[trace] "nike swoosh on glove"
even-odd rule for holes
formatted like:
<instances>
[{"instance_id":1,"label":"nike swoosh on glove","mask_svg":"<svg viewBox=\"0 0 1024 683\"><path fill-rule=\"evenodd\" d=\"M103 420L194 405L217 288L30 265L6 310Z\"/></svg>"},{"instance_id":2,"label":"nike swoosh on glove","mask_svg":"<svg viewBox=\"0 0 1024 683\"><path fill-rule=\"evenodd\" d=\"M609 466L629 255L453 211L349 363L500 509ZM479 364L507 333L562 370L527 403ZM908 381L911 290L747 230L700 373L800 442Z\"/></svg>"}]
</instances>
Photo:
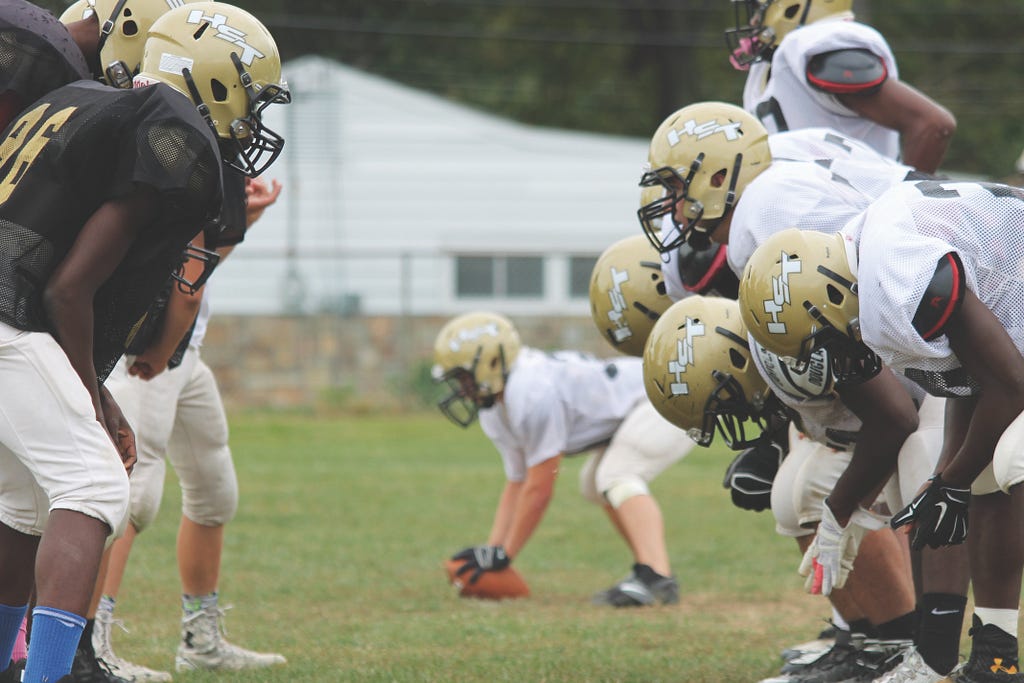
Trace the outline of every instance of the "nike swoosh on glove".
<instances>
[{"instance_id":1,"label":"nike swoosh on glove","mask_svg":"<svg viewBox=\"0 0 1024 683\"><path fill-rule=\"evenodd\" d=\"M886 523L883 518L861 508L856 508L845 528L839 524L825 498L822 504L822 517L814 539L805 553L798 572L807 578L805 589L811 593L830 594L833 589L843 587L853 566L862 538L867 532L883 528Z\"/></svg>"},{"instance_id":2,"label":"nike swoosh on glove","mask_svg":"<svg viewBox=\"0 0 1024 683\"><path fill-rule=\"evenodd\" d=\"M962 543L966 538L968 530L968 511L970 500L970 488L948 487L937 473L929 480L931 484L907 506L891 518L891 526L895 529L907 525L912 525L911 540L911 547L916 550L928 546L934 548Z\"/></svg>"}]
</instances>

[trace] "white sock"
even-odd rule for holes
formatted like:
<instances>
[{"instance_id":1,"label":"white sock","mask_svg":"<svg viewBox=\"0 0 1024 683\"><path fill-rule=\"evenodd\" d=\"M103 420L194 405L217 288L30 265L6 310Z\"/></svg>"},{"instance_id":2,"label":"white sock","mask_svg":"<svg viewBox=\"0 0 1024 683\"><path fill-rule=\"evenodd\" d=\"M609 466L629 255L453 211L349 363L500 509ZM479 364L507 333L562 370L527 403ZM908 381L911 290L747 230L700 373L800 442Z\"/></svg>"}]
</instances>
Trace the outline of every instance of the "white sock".
<instances>
[{"instance_id":1,"label":"white sock","mask_svg":"<svg viewBox=\"0 0 1024 683\"><path fill-rule=\"evenodd\" d=\"M981 620L982 624L990 624L995 626L1012 636L1017 637L1019 610L1015 609L1002 609L975 607L974 614Z\"/></svg>"}]
</instances>

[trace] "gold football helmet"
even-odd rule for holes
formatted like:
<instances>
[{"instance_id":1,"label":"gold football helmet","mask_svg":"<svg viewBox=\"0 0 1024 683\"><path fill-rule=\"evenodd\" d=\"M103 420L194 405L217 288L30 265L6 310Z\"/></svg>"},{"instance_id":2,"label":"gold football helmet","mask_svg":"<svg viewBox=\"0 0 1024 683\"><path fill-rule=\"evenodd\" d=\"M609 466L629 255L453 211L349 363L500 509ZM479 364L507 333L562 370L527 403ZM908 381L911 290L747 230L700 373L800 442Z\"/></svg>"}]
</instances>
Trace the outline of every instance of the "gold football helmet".
<instances>
[{"instance_id":1,"label":"gold football helmet","mask_svg":"<svg viewBox=\"0 0 1024 683\"><path fill-rule=\"evenodd\" d=\"M220 140L225 162L252 178L258 176L278 157L285 140L262 123L262 114L268 105L290 103L290 92L282 80L280 57L271 33L249 12L225 3L207 1L185 5L165 13L150 28L139 74L134 78L137 86L160 81L190 97Z\"/></svg>"},{"instance_id":2,"label":"gold football helmet","mask_svg":"<svg viewBox=\"0 0 1024 683\"><path fill-rule=\"evenodd\" d=\"M644 383L647 395L658 412L670 422L687 431L698 444L706 446L711 443L717 428L731 448L737 449L751 446L766 428L770 416L782 408L760 375L751 357L746 330L740 316L738 302L726 298L694 296L676 302L664 313L651 331L643 356ZM756 434L747 435L745 421L753 421L758 428Z\"/></svg>"},{"instance_id":3,"label":"gold football helmet","mask_svg":"<svg viewBox=\"0 0 1024 683\"><path fill-rule=\"evenodd\" d=\"M853 18L852 0L732 0L736 18L735 27L724 32L730 52L730 60L735 68L746 71L753 62L770 58L771 53L788 33L799 27L827 17Z\"/></svg>"},{"instance_id":4,"label":"gold football helmet","mask_svg":"<svg viewBox=\"0 0 1024 683\"><path fill-rule=\"evenodd\" d=\"M592 318L600 333L615 349L632 356L642 357L647 336L662 312L671 305L662 276L659 256L642 234L617 241L605 250L594 265L589 288Z\"/></svg>"},{"instance_id":5,"label":"gold football helmet","mask_svg":"<svg viewBox=\"0 0 1024 683\"><path fill-rule=\"evenodd\" d=\"M829 235L819 232L792 228L773 235L754 251L744 270L739 290L742 317L752 336L764 347L798 368L804 367L813 352L822 348L830 349L834 374L841 381L870 378L880 370L879 359L861 341L857 282L850 265L855 255L841 233Z\"/></svg>"},{"instance_id":6,"label":"gold football helmet","mask_svg":"<svg viewBox=\"0 0 1024 683\"><path fill-rule=\"evenodd\" d=\"M149 29L158 18L170 10L187 3L193 3L199 0L77 0L62 13L60 19L65 25L96 15L99 31L99 40L97 48L102 75L108 85L121 88L132 88L132 79L139 70Z\"/></svg>"},{"instance_id":7,"label":"gold football helmet","mask_svg":"<svg viewBox=\"0 0 1024 683\"><path fill-rule=\"evenodd\" d=\"M452 391L437 403L443 413L459 426L468 427L475 419L479 408L491 407L504 388L510 370L521 349L520 338L515 328L506 317L488 312L475 312L459 316L446 323L435 340L432 374L435 382L445 382Z\"/></svg>"},{"instance_id":8,"label":"gold football helmet","mask_svg":"<svg viewBox=\"0 0 1024 683\"><path fill-rule=\"evenodd\" d=\"M659 251L664 253L677 247L685 241L698 249L707 248L709 235L734 206L748 184L771 164L767 130L757 119L740 108L723 102L703 102L685 107L670 115L658 128L651 140L648 161L640 181L642 187L662 187L664 195L641 207L638 216L644 232ZM667 243L660 236L664 215L671 215L678 231Z\"/></svg>"}]
</instances>

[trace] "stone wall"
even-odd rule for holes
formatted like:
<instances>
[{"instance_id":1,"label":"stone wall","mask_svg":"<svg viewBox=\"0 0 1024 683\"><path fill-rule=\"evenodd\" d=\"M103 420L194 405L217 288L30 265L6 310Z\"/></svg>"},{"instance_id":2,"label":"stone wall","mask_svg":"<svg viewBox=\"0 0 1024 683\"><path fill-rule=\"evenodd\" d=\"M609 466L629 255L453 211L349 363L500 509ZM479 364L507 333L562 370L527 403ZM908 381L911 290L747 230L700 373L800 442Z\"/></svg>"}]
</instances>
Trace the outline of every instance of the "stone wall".
<instances>
[{"instance_id":1,"label":"stone wall","mask_svg":"<svg viewBox=\"0 0 1024 683\"><path fill-rule=\"evenodd\" d=\"M317 408L359 410L414 408L425 404L432 387L427 375L435 336L447 317L342 317L331 315L293 317L266 317L216 315L211 319L202 355L214 371L228 408ZM525 344L542 349L573 348L605 356L616 354L599 336L590 318L515 318L513 319Z\"/></svg>"}]
</instances>

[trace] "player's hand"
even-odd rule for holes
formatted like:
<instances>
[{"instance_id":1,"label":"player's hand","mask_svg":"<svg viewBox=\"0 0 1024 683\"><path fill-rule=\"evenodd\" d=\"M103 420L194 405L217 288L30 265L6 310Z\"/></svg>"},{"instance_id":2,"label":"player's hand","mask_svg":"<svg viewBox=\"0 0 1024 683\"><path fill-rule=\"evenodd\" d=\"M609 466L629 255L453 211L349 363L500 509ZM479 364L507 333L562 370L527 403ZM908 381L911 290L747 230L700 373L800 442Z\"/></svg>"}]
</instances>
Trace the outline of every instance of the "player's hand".
<instances>
[{"instance_id":1,"label":"player's hand","mask_svg":"<svg viewBox=\"0 0 1024 683\"><path fill-rule=\"evenodd\" d=\"M856 509L846 526L840 526L826 500L822 504L822 517L814 539L805 554L799 569L801 575L807 577L805 588L810 593L830 594L833 589L843 587L853 566L861 541L865 533L883 528L886 524L883 519L861 508Z\"/></svg>"},{"instance_id":2,"label":"player's hand","mask_svg":"<svg viewBox=\"0 0 1024 683\"><path fill-rule=\"evenodd\" d=\"M260 218L266 208L275 203L282 190L282 185L275 179L271 181L271 187L267 186L265 182L259 178L246 178L245 188L246 194L246 226L250 226Z\"/></svg>"},{"instance_id":3,"label":"player's hand","mask_svg":"<svg viewBox=\"0 0 1024 683\"><path fill-rule=\"evenodd\" d=\"M733 504L742 509L760 511L770 508L772 485L784 453L782 447L768 439L761 443L738 454L727 469L722 486L730 491Z\"/></svg>"},{"instance_id":4,"label":"player's hand","mask_svg":"<svg viewBox=\"0 0 1024 683\"><path fill-rule=\"evenodd\" d=\"M103 423L106 430L117 450L127 471L130 475L137 461L136 442L134 432L114 399L107 389L101 385L99 390L101 403L103 410Z\"/></svg>"},{"instance_id":5,"label":"player's hand","mask_svg":"<svg viewBox=\"0 0 1024 683\"><path fill-rule=\"evenodd\" d=\"M144 380L149 381L167 369L171 357L153 348L150 348L136 356L128 369L129 374Z\"/></svg>"},{"instance_id":6,"label":"player's hand","mask_svg":"<svg viewBox=\"0 0 1024 683\"><path fill-rule=\"evenodd\" d=\"M490 546L484 545L465 548L451 557L454 561L465 560L464 564L455 572L457 577L472 571L469 581L470 585L474 584L485 571L499 571L508 567L511 561L502 545Z\"/></svg>"},{"instance_id":7,"label":"player's hand","mask_svg":"<svg viewBox=\"0 0 1024 683\"><path fill-rule=\"evenodd\" d=\"M938 473L930 479L930 485L908 505L893 516L890 523L894 529L910 525L911 547L916 550L928 546L934 548L962 543L966 538L968 530L968 509L970 501L970 488L957 488L946 485Z\"/></svg>"}]
</instances>

